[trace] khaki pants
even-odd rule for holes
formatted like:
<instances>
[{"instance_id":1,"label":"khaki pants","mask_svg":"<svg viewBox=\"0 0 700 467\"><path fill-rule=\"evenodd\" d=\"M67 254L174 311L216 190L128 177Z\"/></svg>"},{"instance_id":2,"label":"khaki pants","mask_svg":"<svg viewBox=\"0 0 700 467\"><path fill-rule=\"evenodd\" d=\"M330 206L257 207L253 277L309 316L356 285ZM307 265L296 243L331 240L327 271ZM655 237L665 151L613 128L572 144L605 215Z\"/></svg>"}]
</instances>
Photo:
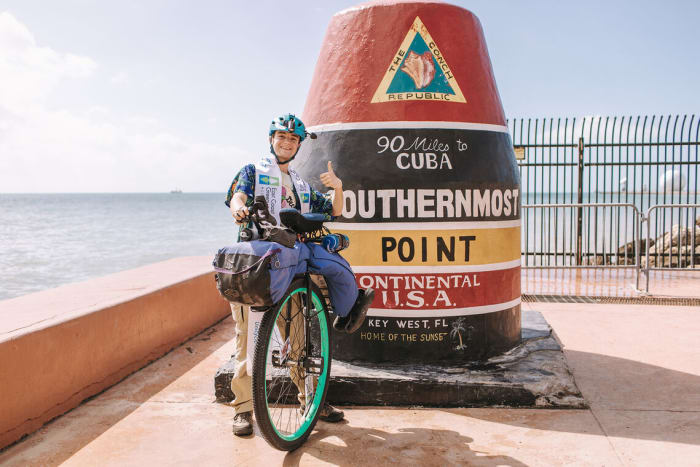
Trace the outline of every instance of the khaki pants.
<instances>
[{"instance_id":1,"label":"khaki pants","mask_svg":"<svg viewBox=\"0 0 700 467\"><path fill-rule=\"evenodd\" d=\"M252 411L252 378L247 372L247 343L249 307L231 304L232 315L235 325L234 348L235 348L236 368L231 383L231 388L235 397L232 403L236 414ZM291 312L293 318L290 324L290 334L297 338L294 342L290 342L289 358L297 359L302 351L304 346L302 325L304 321L302 315L298 312L299 308L298 304L294 303ZM301 404L305 404L304 375L304 370L297 367L290 370L290 377L298 389L298 397ZM286 324L284 319L285 311L277 318L277 326L283 340L287 339ZM317 381L314 377L314 386Z\"/></svg>"},{"instance_id":2,"label":"khaki pants","mask_svg":"<svg viewBox=\"0 0 700 467\"><path fill-rule=\"evenodd\" d=\"M253 411L252 398L252 378L247 372L247 345L248 321L249 307L238 305L230 303L232 314L235 325L234 347L235 351L236 365L234 375L231 382L231 389L235 397L232 403L236 414Z\"/></svg>"}]
</instances>

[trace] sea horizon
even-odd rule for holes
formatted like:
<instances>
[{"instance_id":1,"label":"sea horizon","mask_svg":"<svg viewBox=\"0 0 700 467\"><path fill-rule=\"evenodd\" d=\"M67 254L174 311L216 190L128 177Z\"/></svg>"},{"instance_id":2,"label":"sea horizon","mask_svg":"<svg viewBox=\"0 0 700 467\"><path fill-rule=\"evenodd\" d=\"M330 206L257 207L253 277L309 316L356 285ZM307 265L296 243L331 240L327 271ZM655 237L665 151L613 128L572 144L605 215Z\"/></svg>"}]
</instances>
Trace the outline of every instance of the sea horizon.
<instances>
[{"instance_id":1,"label":"sea horizon","mask_svg":"<svg viewBox=\"0 0 700 467\"><path fill-rule=\"evenodd\" d=\"M218 249L236 242L237 229L224 202L226 192L184 192L180 193L160 192L94 192L0 193L0 301L30 293L182 256L214 255ZM541 226L557 220L548 207L524 214L522 233L532 250L556 238L548 239L556 229L543 230ZM522 193L523 205L548 202L573 203L578 194L571 192ZM632 214L614 218L613 211L608 209L604 219L622 233L634 232L634 218ZM575 208L569 208L559 220L570 226ZM605 229L595 230L598 242L606 239ZM584 201L594 202L596 192L584 193Z\"/></svg>"},{"instance_id":2,"label":"sea horizon","mask_svg":"<svg viewBox=\"0 0 700 467\"><path fill-rule=\"evenodd\" d=\"M181 256L214 255L218 249L236 241L237 229L224 202L226 192L174 194L156 192L148 193L0 193L0 300L12 298L65 284L102 276Z\"/></svg>"}]
</instances>

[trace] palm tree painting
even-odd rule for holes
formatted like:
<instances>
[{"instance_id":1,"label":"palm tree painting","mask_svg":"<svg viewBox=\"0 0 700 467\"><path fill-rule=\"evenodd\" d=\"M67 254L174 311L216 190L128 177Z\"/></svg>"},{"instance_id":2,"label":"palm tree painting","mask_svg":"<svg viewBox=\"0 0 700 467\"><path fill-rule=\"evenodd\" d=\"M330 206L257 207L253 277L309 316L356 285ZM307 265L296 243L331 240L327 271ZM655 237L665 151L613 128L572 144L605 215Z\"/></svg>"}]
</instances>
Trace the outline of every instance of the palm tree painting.
<instances>
[{"instance_id":1,"label":"palm tree painting","mask_svg":"<svg viewBox=\"0 0 700 467\"><path fill-rule=\"evenodd\" d=\"M464 317L461 317L452 322L452 329L450 333L450 336L452 339L459 338L459 345L455 346L455 350L462 350L468 348L462 338L462 332L467 332L467 328L465 326L465 321L466 321Z\"/></svg>"}]
</instances>

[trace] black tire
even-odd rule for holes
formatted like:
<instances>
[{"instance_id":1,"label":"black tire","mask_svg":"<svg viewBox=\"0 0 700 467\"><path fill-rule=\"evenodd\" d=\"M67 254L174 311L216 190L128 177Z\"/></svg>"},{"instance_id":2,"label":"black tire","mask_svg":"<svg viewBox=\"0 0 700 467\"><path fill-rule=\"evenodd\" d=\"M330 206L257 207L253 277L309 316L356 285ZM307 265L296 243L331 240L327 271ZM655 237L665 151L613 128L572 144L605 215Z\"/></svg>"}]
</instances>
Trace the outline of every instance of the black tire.
<instances>
[{"instance_id":1,"label":"black tire","mask_svg":"<svg viewBox=\"0 0 700 467\"><path fill-rule=\"evenodd\" d=\"M289 304L301 305L303 311L306 298L305 278L295 278L281 301L265 313L258 332L253 363L253 401L255 417L260 431L269 444L280 450L291 451L302 445L311 433L318 419L319 412L324 403L330 379L331 361L331 351L330 322L323 298L318 288L312 283L311 287L313 311L309 319L310 326L311 346L306 348L303 331L299 332L299 318L304 323L303 315L293 314ZM312 403L303 405L300 401L301 393L292 379L293 375L304 380L304 398L309 397ZM314 363L318 373L311 373L305 368L294 363ZM290 318L284 332L288 336L284 339L280 327L285 317ZM318 382L314 384L314 374Z\"/></svg>"}]
</instances>

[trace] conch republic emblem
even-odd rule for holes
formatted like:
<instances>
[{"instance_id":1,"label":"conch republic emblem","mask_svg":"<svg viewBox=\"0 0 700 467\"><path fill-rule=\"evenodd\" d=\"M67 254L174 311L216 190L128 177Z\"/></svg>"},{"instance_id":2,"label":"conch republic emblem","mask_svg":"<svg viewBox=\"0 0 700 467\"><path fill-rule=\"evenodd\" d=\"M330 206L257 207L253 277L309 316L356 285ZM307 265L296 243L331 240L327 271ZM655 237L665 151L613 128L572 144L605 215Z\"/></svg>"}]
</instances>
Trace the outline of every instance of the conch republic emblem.
<instances>
[{"instance_id":1,"label":"conch republic emblem","mask_svg":"<svg viewBox=\"0 0 700 467\"><path fill-rule=\"evenodd\" d=\"M328 228L350 237L350 246L341 253L352 265L358 286L375 288L375 297L362 328L352 335L336 334L333 339L334 358L357 361L406 363L459 362L485 359L509 349L520 341L520 187L519 172L479 20L463 8L439 2L380 0L343 11L333 16L322 46L303 113L303 121L318 138L302 144L293 168L320 192L326 190L318 178L330 160L344 187L344 211Z\"/></svg>"},{"instance_id":2,"label":"conch republic emblem","mask_svg":"<svg viewBox=\"0 0 700 467\"><path fill-rule=\"evenodd\" d=\"M402 100L439 100L465 103L466 101L458 84L444 56L419 17L416 17L403 41L394 55L381 82L372 99L371 103L388 102Z\"/></svg>"}]
</instances>

